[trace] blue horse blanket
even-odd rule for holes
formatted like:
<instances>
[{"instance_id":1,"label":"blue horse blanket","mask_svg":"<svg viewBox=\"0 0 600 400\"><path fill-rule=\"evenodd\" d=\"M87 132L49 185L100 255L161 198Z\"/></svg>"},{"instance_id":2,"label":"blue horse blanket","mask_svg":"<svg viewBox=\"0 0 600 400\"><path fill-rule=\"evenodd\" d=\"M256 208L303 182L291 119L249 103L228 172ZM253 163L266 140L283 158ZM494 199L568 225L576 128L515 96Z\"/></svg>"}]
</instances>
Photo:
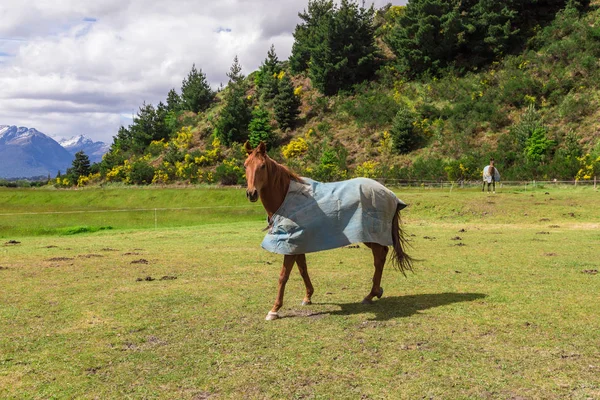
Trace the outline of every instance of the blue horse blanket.
<instances>
[{"instance_id":1,"label":"blue horse blanket","mask_svg":"<svg viewBox=\"0 0 600 400\"><path fill-rule=\"evenodd\" d=\"M371 242L387 246L392 245L392 222L398 207L401 209L407 206L394 193L376 181L365 178L359 178L333 183L322 183L303 177L304 182L291 181L286 197L277 212L270 218L268 231L262 243L262 248L275 253L289 255L314 252L341 247L352 243Z\"/></svg>"}]
</instances>

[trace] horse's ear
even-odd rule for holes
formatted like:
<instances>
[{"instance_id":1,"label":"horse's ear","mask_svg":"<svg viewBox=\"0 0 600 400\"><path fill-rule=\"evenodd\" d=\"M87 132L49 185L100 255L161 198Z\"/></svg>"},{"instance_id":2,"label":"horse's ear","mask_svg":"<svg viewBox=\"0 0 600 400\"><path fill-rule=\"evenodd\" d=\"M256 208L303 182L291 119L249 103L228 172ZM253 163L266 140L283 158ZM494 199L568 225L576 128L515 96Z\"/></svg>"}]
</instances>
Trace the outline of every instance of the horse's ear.
<instances>
[{"instance_id":1,"label":"horse's ear","mask_svg":"<svg viewBox=\"0 0 600 400\"><path fill-rule=\"evenodd\" d=\"M257 147L259 155L260 154L266 154L266 146L264 142L262 140Z\"/></svg>"},{"instance_id":2,"label":"horse's ear","mask_svg":"<svg viewBox=\"0 0 600 400\"><path fill-rule=\"evenodd\" d=\"M247 153L248 154L252 153L253 150L251 144L250 145L249 141L246 141L244 145L244 147Z\"/></svg>"}]
</instances>

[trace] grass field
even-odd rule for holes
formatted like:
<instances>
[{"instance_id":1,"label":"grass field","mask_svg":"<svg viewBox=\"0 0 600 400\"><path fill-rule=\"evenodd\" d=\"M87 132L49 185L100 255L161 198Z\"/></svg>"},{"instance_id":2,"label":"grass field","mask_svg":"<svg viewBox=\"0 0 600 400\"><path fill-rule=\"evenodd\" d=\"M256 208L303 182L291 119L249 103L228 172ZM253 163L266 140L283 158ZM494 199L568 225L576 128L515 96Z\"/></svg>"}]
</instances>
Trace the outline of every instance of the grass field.
<instances>
[{"instance_id":1,"label":"grass field","mask_svg":"<svg viewBox=\"0 0 600 400\"><path fill-rule=\"evenodd\" d=\"M0 398L100 398L260 399L264 398L343 399L433 398L438 399L600 399L600 275L594 272L600 269L600 194L590 189L545 189L532 191L504 191L493 196L473 190L400 190L398 196L411 205L402 215L417 265L407 278L388 268L383 277L384 297L372 305L359 304L370 288L372 258L367 247L340 249L308 255L308 265L316 292L311 306L300 306L305 289L296 270L288 283L281 321L263 321L274 300L281 257L259 249L265 223L262 209L246 202L242 190L124 189L68 191L0 189ZM154 211L120 211L140 208L146 210L161 209L155 222ZM66 234L86 231L109 227L94 233ZM43 214L57 211L75 214Z\"/></svg>"}]
</instances>

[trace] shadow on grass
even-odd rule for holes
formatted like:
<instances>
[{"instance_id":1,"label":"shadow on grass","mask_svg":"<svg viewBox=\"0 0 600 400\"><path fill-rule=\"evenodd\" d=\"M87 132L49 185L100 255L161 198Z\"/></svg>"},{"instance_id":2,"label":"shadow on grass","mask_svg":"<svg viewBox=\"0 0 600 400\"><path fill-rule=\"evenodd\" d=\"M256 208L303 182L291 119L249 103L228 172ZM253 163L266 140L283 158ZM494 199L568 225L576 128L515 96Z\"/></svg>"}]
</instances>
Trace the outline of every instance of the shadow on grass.
<instances>
[{"instance_id":1,"label":"shadow on grass","mask_svg":"<svg viewBox=\"0 0 600 400\"><path fill-rule=\"evenodd\" d=\"M387 297L383 297L372 304L352 303L319 303L322 304L339 306L341 310L314 313L310 313L306 316L312 317L320 315L343 315L341 316L369 313L375 313L374 321L385 321L397 318L409 317L421 311L433 308L461 302L467 302L485 298L486 294L476 293L437 293Z\"/></svg>"}]
</instances>

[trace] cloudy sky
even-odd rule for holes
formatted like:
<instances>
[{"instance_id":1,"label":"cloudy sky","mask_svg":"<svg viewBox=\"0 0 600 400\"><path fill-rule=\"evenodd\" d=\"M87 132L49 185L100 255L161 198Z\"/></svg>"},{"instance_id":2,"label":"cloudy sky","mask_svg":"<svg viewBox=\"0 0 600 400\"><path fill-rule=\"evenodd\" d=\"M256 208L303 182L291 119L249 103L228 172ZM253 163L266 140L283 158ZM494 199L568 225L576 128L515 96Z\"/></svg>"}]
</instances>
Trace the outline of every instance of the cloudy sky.
<instances>
[{"instance_id":1,"label":"cloudy sky","mask_svg":"<svg viewBox=\"0 0 600 400\"><path fill-rule=\"evenodd\" d=\"M140 0L26 0L10 1L0 0L0 124L33 127L57 139L83 134L93 139L110 143L119 126L130 124L132 116L143 102L155 104L165 99L169 89L174 88L179 92L182 81L194 64L203 71L214 88L228 81L225 75L237 53L246 75L258 68L272 43L281 61L288 58L293 42L292 32L299 21L297 14L306 8L309 0L172 0L168 1ZM383 7L390 0L374 0L375 8ZM392 4L406 4L404 0L392 0Z\"/></svg>"}]
</instances>

